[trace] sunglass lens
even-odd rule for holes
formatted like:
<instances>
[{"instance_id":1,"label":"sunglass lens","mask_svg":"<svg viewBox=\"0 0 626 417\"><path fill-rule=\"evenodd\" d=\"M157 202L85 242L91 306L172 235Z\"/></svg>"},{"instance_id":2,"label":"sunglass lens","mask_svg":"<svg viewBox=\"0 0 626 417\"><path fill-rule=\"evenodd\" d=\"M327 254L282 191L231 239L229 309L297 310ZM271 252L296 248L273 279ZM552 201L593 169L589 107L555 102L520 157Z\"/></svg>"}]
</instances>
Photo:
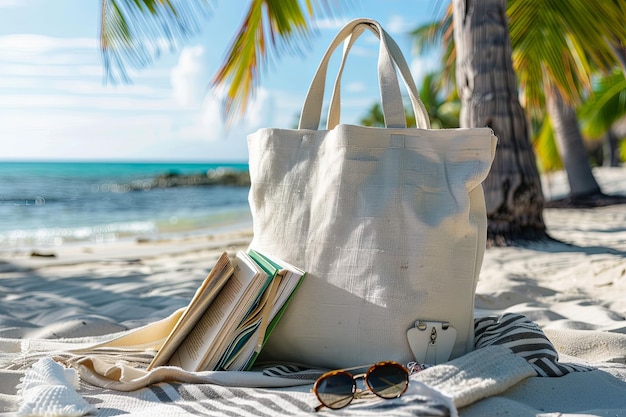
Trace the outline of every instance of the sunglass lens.
<instances>
[{"instance_id":1,"label":"sunglass lens","mask_svg":"<svg viewBox=\"0 0 626 417\"><path fill-rule=\"evenodd\" d=\"M408 385L408 373L399 365L388 364L375 367L369 372L367 378L367 382L371 390L377 395L383 398L395 398L400 396L406 389Z\"/></svg>"},{"instance_id":2,"label":"sunglass lens","mask_svg":"<svg viewBox=\"0 0 626 417\"><path fill-rule=\"evenodd\" d=\"M356 386L352 375L345 373L340 373L322 377L318 380L315 386L316 393L321 403L330 408L337 409L347 406L352 401Z\"/></svg>"}]
</instances>

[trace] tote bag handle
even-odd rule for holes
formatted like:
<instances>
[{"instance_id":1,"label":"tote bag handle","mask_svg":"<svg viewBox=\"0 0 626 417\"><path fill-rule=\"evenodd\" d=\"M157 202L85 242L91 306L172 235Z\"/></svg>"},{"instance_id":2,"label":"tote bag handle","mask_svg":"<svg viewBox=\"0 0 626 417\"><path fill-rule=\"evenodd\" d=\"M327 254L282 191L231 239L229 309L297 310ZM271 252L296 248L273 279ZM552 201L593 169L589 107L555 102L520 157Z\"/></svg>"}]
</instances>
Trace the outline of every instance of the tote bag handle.
<instances>
[{"instance_id":1,"label":"tote bag handle","mask_svg":"<svg viewBox=\"0 0 626 417\"><path fill-rule=\"evenodd\" d=\"M378 68L379 85L386 127L394 127L405 128L406 124L401 95L395 68L397 66L408 91L416 118L417 127L426 129L430 128L430 124L425 107L421 101L407 64L397 44L382 28L379 23L371 19L356 19L345 25L332 42L324 55L307 93L300 120L299 128L316 130L319 126L327 71L330 58L337 47L345 40L344 49L341 66L336 80L330 107L327 128L332 129L339 123L340 93L339 84L349 49L355 41L367 28L379 37L380 41Z\"/></svg>"},{"instance_id":2,"label":"tote bag handle","mask_svg":"<svg viewBox=\"0 0 626 417\"><path fill-rule=\"evenodd\" d=\"M390 54L401 75L407 89L411 102L413 111L416 116L417 127L429 129L430 123L428 115L424 105L420 98L412 76L405 59L400 49L395 41L385 31L384 33L387 38L387 44L389 48ZM341 94L340 90L341 78L347 57L350 49L354 43L366 29L369 29L380 38L379 34L369 25L361 24L354 28L353 32L345 41L342 59L339 71L334 86L328 113L327 124L327 130L332 129L338 125L340 121L340 100ZM406 127L403 107L402 112L403 127ZM385 127L390 127L386 122ZM422 120L419 119L422 114L423 116Z\"/></svg>"}]
</instances>

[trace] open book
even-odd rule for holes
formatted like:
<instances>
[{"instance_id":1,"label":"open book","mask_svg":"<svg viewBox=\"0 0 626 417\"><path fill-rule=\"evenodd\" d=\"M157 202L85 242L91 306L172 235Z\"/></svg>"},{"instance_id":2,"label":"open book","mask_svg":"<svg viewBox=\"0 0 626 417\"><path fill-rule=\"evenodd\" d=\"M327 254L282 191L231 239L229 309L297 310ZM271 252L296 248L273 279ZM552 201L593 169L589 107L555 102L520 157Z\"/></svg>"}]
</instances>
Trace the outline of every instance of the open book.
<instances>
[{"instance_id":1,"label":"open book","mask_svg":"<svg viewBox=\"0 0 626 417\"><path fill-rule=\"evenodd\" d=\"M302 270L270 255L250 250L246 252L240 251L231 260L225 252L219 258L149 365L147 370L164 365L178 366L189 371L220 370L246 370L250 368L283 313L306 273Z\"/></svg>"}]
</instances>

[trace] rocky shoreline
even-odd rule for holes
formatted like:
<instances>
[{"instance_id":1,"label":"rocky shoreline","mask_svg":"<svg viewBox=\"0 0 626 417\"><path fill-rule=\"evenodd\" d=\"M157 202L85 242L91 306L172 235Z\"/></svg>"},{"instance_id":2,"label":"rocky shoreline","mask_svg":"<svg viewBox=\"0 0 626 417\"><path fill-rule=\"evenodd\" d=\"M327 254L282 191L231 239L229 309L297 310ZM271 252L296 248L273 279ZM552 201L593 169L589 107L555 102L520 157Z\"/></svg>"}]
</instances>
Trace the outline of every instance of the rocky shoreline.
<instances>
[{"instance_id":1,"label":"rocky shoreline","mask_svg":"<svg viewBox=\"0 0 626 417\"><path fill-rule=\"evenodd\" d=\"M151 189L158 188L187 187L210 186L225 186L250 187L250 177L248 171L239 171L223 169L209 171L205 173L189 174L182 174L175 172L169 172L150 179L140 180L133 181L127 184L117 185L122 188L117 191L147 191Z\"/></svg>"}]
</instances>

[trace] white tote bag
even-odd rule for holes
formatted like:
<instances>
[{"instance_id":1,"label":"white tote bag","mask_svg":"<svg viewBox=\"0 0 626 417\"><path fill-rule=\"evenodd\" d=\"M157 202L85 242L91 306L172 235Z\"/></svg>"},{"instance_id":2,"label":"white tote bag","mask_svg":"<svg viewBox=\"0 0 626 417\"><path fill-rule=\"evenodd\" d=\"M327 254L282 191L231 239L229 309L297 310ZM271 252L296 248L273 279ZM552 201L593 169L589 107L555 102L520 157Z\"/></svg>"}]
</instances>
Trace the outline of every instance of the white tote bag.
<instances>
[{"instance_id":1,"label":"white tote bag","mask_svg":"<svg viewBox=\"0 0 626 417\"><path fill-rule=\"evenodd\" d=\"M410 344L406 332L426 320L444 324L431 330L425 340L444 335L448 327L456 330L456 337L452 339L451 354L428 356L435 362L457 357L473 349L473 314L475 289L486 244L486 213L482 185L493 160L497 140L490 128L431 130L427 115L400 49L375 20L359 18L349 23L340 31L323 58L305 100L298 129L262 128L248 137L251 188L249 198L253 219L254 236L251 247L277 256L306 270L307 275L262 352L261 359L296 362L328 368L342 368L389 360L407 362L421 356L423 360L428 343ZM344 62L353 42L367 28L380 39L378 71L386 129L339 124L339 87L343 61L336 81L326 130L319 129L327 67L333 51L344 41ZM406 128L403 106L395 67L401 73L414 108L419 128Z\"/></svg>"}]
</instances>

